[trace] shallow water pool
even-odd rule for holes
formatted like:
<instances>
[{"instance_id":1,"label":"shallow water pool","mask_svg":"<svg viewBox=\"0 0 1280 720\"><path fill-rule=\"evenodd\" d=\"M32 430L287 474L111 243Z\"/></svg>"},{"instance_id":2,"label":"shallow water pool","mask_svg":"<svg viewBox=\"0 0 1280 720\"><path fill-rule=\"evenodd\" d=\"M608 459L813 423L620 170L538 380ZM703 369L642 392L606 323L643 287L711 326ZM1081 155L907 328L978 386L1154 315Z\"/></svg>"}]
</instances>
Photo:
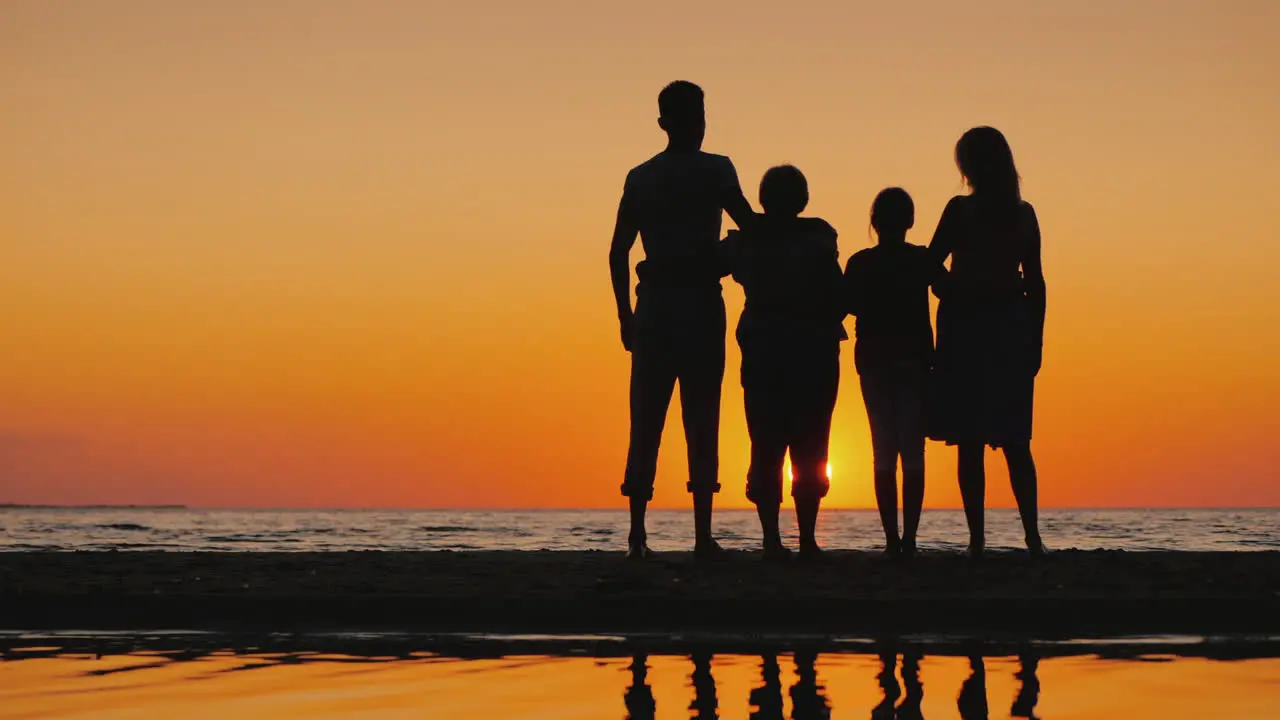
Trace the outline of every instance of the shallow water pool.
<instances>
[{"instance_id":1,"label":"shallow water pool","mask_svg":"<svg viewBox=\"0 0 1280 720\"><path fill-rule=\"evenodd\" d=\"M603 657L514 653L488 657L452 657L429 651L398 649L388 654L336 654L318 650L284 651L182 647L98 652L89 645L38 644L11 642L0 661L0 718L429 718L441 720L488 718L735 718L808 720L848 717L906 720L910 718L1152 718L1280 717L1280 658L1218 659L1161 654L1159 645L1117 658L1087 647L1077 652L1062 645L994 655L950 649L938 654L888 648L847 652L772 647L758 652L718 652L706 647L685 653L630 651Z\"/></svg>"}]
</instances>

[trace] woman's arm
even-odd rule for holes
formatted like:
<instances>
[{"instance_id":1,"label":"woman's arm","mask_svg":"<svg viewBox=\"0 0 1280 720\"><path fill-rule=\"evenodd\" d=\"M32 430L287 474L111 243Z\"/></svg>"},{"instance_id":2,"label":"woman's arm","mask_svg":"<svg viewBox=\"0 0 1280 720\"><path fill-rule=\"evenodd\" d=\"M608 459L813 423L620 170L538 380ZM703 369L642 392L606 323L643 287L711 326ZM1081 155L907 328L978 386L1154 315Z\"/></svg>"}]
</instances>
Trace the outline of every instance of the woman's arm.
<instances>
[{"instance_id":1,"label":"woman's arm","mask_svg":"<svg viewBox=\"0 0 1280 720\"><path fill-rule=\"evenodd\" d=\"M1035 348L1033 363L1034 369L1037 373L1041 364L1041 350L1043 344L1046 309L1046 288L1041 259L1041 235L1037 217L1034 208L1029 203L1024 206L1027 214L1025 221L1028 225L1026 248L1021 263L1025 292L1030 306L1032 329L1034 335L1033 344Z\"/></svg>"},{"instance_id":2,"label":"woman's arm","mask_svg":"<svg viewBox=\"0 0 1280 720\"><path fill-rule=\"evenodd\" d=\"M946 262L953 252L957 238L962 226L963 196L956 196L949 201L943 212L929 245L931 261L935 268L934 276L930 281L935 296L941 299L945 296L949 288L949 275L946 270Z\"/></svg>"}]
</instances>

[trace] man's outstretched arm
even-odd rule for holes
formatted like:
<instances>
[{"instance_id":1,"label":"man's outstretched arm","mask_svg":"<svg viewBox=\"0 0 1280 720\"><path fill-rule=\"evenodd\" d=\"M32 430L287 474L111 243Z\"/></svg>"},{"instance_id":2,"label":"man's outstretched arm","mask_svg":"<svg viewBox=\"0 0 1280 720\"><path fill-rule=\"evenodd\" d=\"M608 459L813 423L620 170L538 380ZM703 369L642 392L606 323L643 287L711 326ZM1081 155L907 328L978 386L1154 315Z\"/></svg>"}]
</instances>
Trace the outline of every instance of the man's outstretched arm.
<instances>
[{"instance_id":1,"label":"man's outstretched arm","mask_svg":"<svg viewBox=\"0 0 1280 720\"><path fill-rule=\"evenodd\" d=\"M631 303L630 252L635 243L639 230L632 217L631 204L628 192L626 188L620 202L609 254L609 262L613 289L620 327L620 333L624 349L630 352L632 348L631 333L633 313Z\"/></svg>"},{"instance_id":2,"label":"man's outstretched arm","mask_svg":"<svg viewBox=\"0 0 1280 720\"><path fill-rule=\"evenodd\" d=\"M721 203L723 208L737 226L739 228L745 230L749 228L757 216L742 191L736 169L731 162L728 162L723 185Z\"/></svg>"}]
</instances>

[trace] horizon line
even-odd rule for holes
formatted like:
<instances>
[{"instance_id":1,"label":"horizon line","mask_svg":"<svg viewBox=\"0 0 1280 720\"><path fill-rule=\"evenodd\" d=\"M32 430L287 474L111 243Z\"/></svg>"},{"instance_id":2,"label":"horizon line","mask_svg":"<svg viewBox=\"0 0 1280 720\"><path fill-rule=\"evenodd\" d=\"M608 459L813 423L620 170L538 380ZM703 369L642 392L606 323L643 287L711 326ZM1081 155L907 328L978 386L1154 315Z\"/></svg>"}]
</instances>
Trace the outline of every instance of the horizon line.
<instances>
[{"instance_id":1,"label":"horizon line","mask_svg":"<svg viewBox=\"0 0 1280 720\"><path fill-rule=\"evenodd\" d=\"M0 510L46 509L53 510L176 510L242 512L333 512L337 511L392 512L452 511L465 512L628 512L626 507L608 506L514 507L442 506L249 506L227 505L189 505L176 503L76 504L16 503L0 503ZM1175 510L1198 511L1280 510L1280 505L1152 505L1148 506L1130 505L1102 506L1078 505L1041 506L1039 510L1107 511ZM876 506L838 506L821 508L824 511L878 512ZM689 511L687 506L651 506L649 510L670 511ZM962 511L962 506L944 506L940 507L925 507L922 511ZM716 510L754 512L752 507L723 507ZM1017 510L1016 505L987 507L988 510ZM785 506L783 510L795 510Z\"/></svg>"}]
</instances>

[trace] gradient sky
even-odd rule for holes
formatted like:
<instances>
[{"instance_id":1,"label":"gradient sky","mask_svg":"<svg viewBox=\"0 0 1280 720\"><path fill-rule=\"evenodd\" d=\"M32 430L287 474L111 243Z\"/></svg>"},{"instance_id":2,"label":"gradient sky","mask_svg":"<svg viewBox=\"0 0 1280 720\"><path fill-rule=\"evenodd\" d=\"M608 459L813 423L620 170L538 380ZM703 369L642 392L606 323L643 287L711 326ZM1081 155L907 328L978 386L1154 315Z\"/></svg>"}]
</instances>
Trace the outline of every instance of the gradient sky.
<instances>
[{"instance_id":1,"label":"gradient sky","mask_svg":"<svg viewBox=\"0 0 1280 720\"><path fill-rule=\"evenodd\" d=\"M962 189L950 152L965 128L991 123L1007 133L1043 229L1049 310L1034 439L1045 506L1280 505L1280 307L1274 280L1280 259L1280 44L1280 3L1252 1L805 3L680 2L224 0L216 3L3 0L0 15L0 503L179 503L216 506L615 507L626 448L628 358L618 342L605 255L625 171L661 148L655 93L672 78L696 80L708 93L708 150L732 156L751 200L766 167L792 161L809 175L812 211L840 229L842 257L868 245L867 207L879 188L904 185L919 207L913 241L926 244L944 203ZM832 441L833 507L873 504L867 427L848 346ZM747 447L735 344L730 341L721 437L722 506L743 506ZM659 467L657 504L685 507L683 446L674 405ZM957 506L953 449L930 444L928 506ZM1001 462L991 458L990 504L1012 504ZM742 306L739 288L725 284L731 316Z\"/></svg>"}]
</instances>

